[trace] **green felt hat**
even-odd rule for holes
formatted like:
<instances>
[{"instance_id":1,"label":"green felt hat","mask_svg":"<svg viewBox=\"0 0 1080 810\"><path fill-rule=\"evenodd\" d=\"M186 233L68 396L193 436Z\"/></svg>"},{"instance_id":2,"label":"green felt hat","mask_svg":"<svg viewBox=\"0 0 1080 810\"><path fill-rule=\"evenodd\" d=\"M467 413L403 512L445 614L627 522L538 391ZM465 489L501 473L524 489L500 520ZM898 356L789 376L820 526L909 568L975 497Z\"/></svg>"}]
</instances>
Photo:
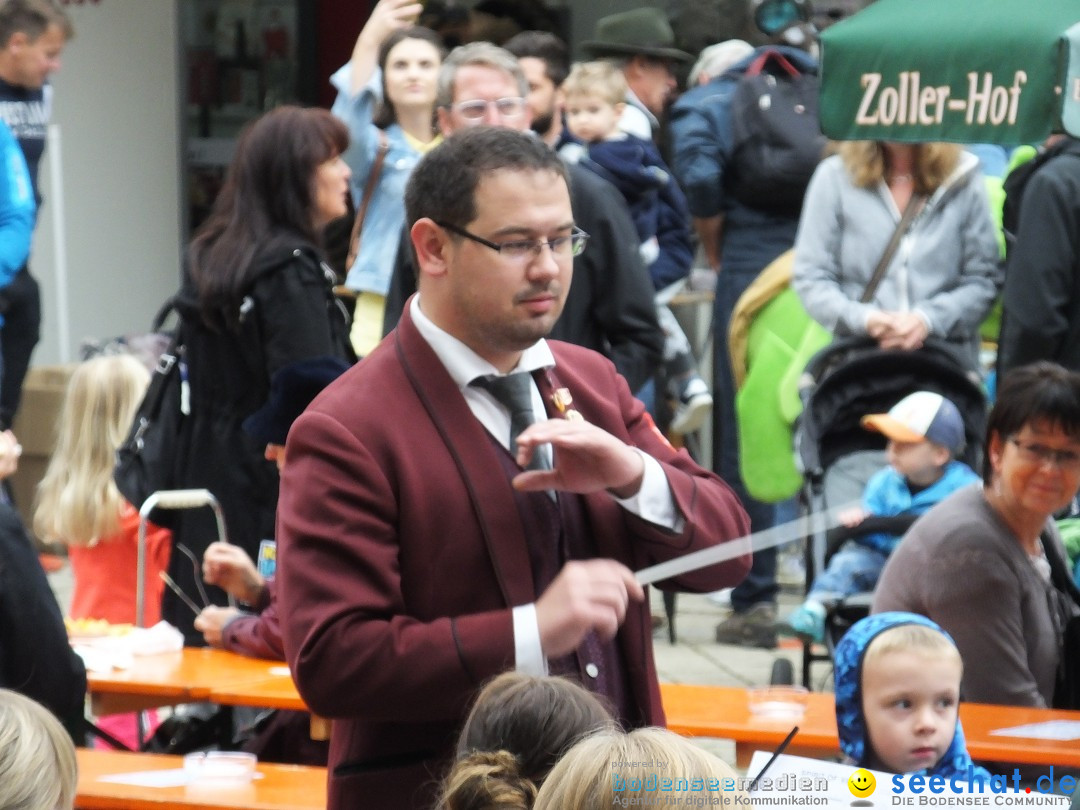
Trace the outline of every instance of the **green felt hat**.
<instances>
[{"instance_id":1,"label":"green felt hat","mask_svg":"<svg viewBox=\"0 0 1080 810\"><path fill-rule=\"evenodd\" d=\"M582 47L590 57L600 57L616 55L641 55L681 62L690 62L694 58L688 53L673 47L675 39L673 31L663 11L652 7L644 7L603 17L597 21L594 39L583 43Z\"/></svg>"}]
</instances>

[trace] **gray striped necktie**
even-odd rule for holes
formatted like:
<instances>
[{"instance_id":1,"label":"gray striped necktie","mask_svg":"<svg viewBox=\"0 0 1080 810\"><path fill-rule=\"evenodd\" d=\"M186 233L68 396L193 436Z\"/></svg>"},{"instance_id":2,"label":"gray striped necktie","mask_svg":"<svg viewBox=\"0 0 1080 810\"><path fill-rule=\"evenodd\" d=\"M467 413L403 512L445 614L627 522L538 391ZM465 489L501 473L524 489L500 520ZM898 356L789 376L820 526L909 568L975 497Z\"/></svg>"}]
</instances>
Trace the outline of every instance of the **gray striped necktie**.
<instances>
[{"instance_id":1,"label":"gray striped necktie","mask_svg":"<svg viewBox=\"0 0 1080 810\"><path fill-rule=\"evenodd\" d=\"M509 442L510 452L516 456L517 452L517 439L521 432L536 421L532 405L532 376L526 372L517 372L505 376L487 375L474 379L471 384L486 390L510 412L510 429ZM537 448L527 469L549 469L545 455Z\"/></svg>"}]
</instances>

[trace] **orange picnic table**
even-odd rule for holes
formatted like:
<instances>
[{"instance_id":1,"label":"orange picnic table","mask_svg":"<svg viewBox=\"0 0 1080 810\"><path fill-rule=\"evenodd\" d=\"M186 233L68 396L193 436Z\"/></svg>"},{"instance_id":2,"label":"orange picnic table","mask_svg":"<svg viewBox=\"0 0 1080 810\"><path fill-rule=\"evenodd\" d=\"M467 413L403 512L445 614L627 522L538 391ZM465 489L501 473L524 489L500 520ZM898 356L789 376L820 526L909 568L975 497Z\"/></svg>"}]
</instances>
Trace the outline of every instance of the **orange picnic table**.
<instances>
[{"instance_id":1,"label":"orange picnic table","mask_svg":"<svg viewBox=\"0 0 1080 810\"><path fill-rule=\"evenodd\" d=\"M684 735L735 740L737 761L741 768L747 765L754 751L775 749L796 724L800 729L787 748L787 753L818 758L831 758L839 753L834 696L830 693L809 693L806 713L798 721L766 722L750 713L747 689L735 687L661 684L661 693L669 729ZM975 760L1080 767L1080 741L991 735L994 730L1057 720L1080 722L1080 712L968 703L962 703L959 709L968 749Z\"/></svg>"},{"instance_id":2,"label":"orange picnic table","mask_svg":"<svg viewBox=\"0 0 1080 810\"><path fill-rule=\"evenodd\" d=\"M100 714L207 700L222 705L261 706L280 709L307 710L284 663L250 658L212 648L187 648L175 653L135 658L130 669L87 676L94 712ZM763 721L749 712L747 689L737 687L661 684L661 693L669 727L682 735L734 740L738 765L745 766L755 750L775 748L796 723ZM993 730L1056 720L1080 722L1080 712L964 703L959 709L971 755L980 760L1080 767L1080 741L992 735ZM799 731L788 748L790 753L819 758L832 758L840 752L832 693L810 693L805 715L798 721ZM313 738L324 739L329 733L329 721L315 717L312 726Z\"/></svg>"},{"instance_id":3,"label":"orange picnic table","mask_svg":"<svg viewBox=\"0 0 1080 810\"><path fill-rule=\"evenodd\" d=\"M79 810L324 810L327 802L327 775L326 768L260 763L255 770L262 776L249 784L236 787L181 786L153 787L104 781L103 777L152 771L181 769L184 758L177 756L77 749L79 775L75 807Z\"/></svg>"},{"instance_id":4,"label":"orange picnic table","mask_svg":"<svg viewBox=\"0 0 1080 810\"><path fill-rule=\"evenodd\" d=\"M287 666L282 662L250 658L215 648L185 648L176 652L133 657L130 667L105 673L88 673L88 687L94 714L108 714L192 702L211 701L211 694L215 689L255 683L288 676Z\"/></svg>"}]
</instances>

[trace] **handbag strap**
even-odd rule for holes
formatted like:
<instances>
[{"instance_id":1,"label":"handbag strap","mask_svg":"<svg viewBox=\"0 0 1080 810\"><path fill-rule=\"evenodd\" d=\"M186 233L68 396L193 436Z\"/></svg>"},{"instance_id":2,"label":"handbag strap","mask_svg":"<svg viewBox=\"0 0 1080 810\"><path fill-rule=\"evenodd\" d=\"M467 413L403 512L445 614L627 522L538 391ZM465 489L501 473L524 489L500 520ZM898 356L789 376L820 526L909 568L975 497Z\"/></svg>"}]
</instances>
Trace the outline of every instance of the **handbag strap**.
<instances>
[{"instance_id":1,"label":"handbag strap","mask_svg":"<svg viewBox=\"0 0 1080 810\"><path fill-rule=\"evenodd\" d=\"M769 61L773 61L788 74L791 78L798 78L803 74L779 51L774 49L770 49L765 51L755 58L745 70L744 75L749 76L755 76L761 73Z\"/></svg>"},{"instance_id":2,"label":"handbag strap","mask_svg":"<svg viewBox=\"0 0 1080 810\"><path fill-rule=\"evenodd\" d=\"M925 205L927 199L925 195L916 194L910 198L886 248L860 298L860 303L869 303L873 298L885 274L902 238L908 229L911 223Z\"/></svg>"},{"instance_id":3,"label":"handbag strap","mask_svg":"<svg viewBox=\"0 0 1080 810\"><path fill-rule=\"evenodd\" d=\"M1080 608L1080 589L1071 574L1070 567L1067 560L1060 554L1058 545L1054 543L1048 532L1044 530L1040 535L1040 541L1045 555L1051 569L1051 580L1053 585L1067 596L1076 606Z\"/></svg>"},{"instance_id":4,"label":"handbag strap","mask_svg":"<svg viewBox=\"0 0 1080 810\"><path fill-rule=\"evenodd\" d=\"M376 151L375 159L370 171L356 215L350 235L346 263L346 272L351 269L359 250L360 235L366 214L380 176L385 159L390 147L388 138L384 130L377 129L379 141Z\"/></svg>"}]
</instances>

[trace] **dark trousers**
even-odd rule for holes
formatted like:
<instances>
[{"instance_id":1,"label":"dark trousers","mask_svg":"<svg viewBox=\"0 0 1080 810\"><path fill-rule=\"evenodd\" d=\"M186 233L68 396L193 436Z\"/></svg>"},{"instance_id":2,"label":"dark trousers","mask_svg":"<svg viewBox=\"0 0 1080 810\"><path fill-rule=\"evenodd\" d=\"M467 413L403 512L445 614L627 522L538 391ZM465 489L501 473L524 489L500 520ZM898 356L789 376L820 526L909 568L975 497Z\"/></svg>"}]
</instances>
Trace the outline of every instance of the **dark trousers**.
<instances>
[{"instance_id":1,"label":"dark trousers","mask_svg":"<svg viewBox=\"0 0 1080 810\"><path fill-rule=\"evenodd\" d=\"M3 302L3 325L0 329L0 359L2 363L2 380L0 384L0 428L5 429L11 426L20 403L23 385L33 351L40 339L41 311L40 289L37 281L30 275L28 267L24 266L16 275L10 284L0 292L0 298Z\"/></svg>"},{"instance_id":2,"label":"dark trousers","mask_svg":"<svg viewBox=\"0 0 1080 810\"><path fill-rule=\"evenodd\" d=\"M770 528L775 522L775 505L751 499L744 486L739 468L739 453L734 382L732 376L727 337L730 318L738 299L756 276L757 272L733 272L726 267L719 274L714 303L714 367L713 456L715 470L736 493L750 518L752 532ZM732 608L737 612L744 612L755 604L775 602L779 587L776 580L777 550L772 548L754 554L751 570L747 576L731 593Z\"/></svg>"}]
</instances>

